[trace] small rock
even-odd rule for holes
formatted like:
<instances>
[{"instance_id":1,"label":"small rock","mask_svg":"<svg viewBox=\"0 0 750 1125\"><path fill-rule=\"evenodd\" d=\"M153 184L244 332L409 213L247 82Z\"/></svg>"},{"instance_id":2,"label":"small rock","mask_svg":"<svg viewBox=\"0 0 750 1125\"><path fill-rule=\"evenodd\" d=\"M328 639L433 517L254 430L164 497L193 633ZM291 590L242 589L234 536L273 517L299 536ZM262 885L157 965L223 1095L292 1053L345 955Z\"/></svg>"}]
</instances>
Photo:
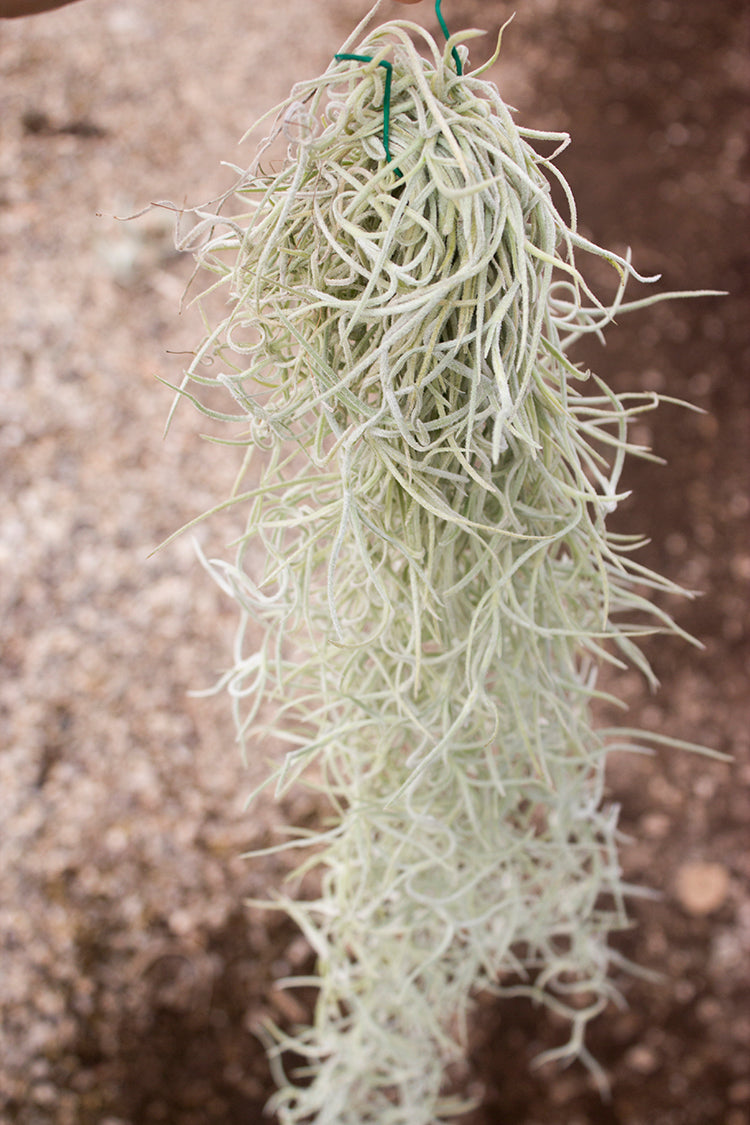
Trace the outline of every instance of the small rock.
<instances>
[{"instance_id":1,"label":"small rock","mask_svg":"<svg viewBox=\"0 0 750 1125\"><path fill-rule=\"evenodd\" d=\"M684 863L677 871L675 889L678 901L685 911L694 916L702 916L710 914L719 909L725 901L729 890L730 874L723 865L713 862L696 862Z\"/></svg>"},{"instance_id":2,"label":"small rock","mask_svg":"<svg viewBox=\"0 0 750 1125\"><path fill-rule=\"evenodd\" d=\"M195 922L193 917L187 910L181 909L177 909L169 915L168 922L169 928L175 935L183 937L190 933L195 927Z\"/></svg>"},{"instance_id":3,"label":"small rock","mask_svg":"<svg viewBox=\"0 0 750 1125\"><path fill-rule=\"evenodd\" d=\"M54 1106L57 1100L58 1092L54 1085L50 1083L35 1085L32 1089L31 1097L34 1103L41 1106Z\"/></svg>"},{"instance_id":4,"label":"small rock","mask_svg":"<svg viewBox=\"0 0 750 1125\"><path fill-rule=\"evenodd\" d=\"M662 839L666 837L670 831L672 822L669 816L664 813L658 812L646 814L643 819L641 824L643 835L650 839Z\"/></svg>"},{"instance_id":5,"label":"small rock","mask_svg":"<svg viewBox=\"0 0 750 1125\"><path fill-rule=\"evenodd\" d=\"M632 1047L627 1053L625 1057L626 1066L640 1074L649 1074L654 1072L659 1066L659 1060L656 1054L651 1048L641 1044Z\"/></svg>"}]
</instances>

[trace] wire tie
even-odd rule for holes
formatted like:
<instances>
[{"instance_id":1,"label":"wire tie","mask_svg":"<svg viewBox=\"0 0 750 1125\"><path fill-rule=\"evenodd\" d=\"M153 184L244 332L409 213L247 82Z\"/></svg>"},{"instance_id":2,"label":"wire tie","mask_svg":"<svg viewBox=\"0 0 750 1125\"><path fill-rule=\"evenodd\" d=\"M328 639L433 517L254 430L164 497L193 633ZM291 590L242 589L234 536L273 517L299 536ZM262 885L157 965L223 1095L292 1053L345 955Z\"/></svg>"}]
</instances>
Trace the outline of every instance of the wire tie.
<instances>
[{"instance_id":1,"label":"wire tie","mask_svg":"<svg viewBox=\"0 0 750 1125\"><path fill-rule=\"evenodd\" d=\"M386 60L381 60L378 65L383 67L386 71L383 106L383 142L387 162L392 163L392 156L390 150L390 117L392 74L393 69L392 63ZM371 56L347 53L335 54L335 59L340 61L351 60L365 63L373 61ZM403 174L399 168L395 166L394 170L399 178L403 178Z\"/></svg>"},{"instance_id":2,"label":"wire tie","mask_svg":"<svg viewBox=\"0 0 750 1125\"><path fill-rule=\"evenodd\" d=\"M447 42L450 38L450 33L441 12L441 8L442 0L436 0L435 5L435 10L438 21ZM460 78L463 74L463 70L462 63L455 45L451 52L455 63L457 74Z\"/></svg>"}]
</instances>

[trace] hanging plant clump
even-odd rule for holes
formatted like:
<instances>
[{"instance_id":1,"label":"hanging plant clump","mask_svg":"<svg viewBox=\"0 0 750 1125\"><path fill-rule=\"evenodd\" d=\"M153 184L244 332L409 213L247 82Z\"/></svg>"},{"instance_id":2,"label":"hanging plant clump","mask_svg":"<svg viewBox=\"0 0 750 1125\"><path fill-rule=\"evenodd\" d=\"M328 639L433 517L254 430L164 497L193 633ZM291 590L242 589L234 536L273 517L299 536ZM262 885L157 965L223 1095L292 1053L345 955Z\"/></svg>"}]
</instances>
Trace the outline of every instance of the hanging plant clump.
<instances>
[{"instance_id":1,"label":"hanging plant clump","mask_svg":"<svg viewBox=\"0 0 750 1125\"><path fill-rule=\"evenodd\" d=\"M310 847L304 866L319 869L320 893L316 901L273 900L299 923L317 957L313 1026L274 1035L271 1058L280 1089L272 1104L283 1125L431 1125L467 1107L444 1093L445 1067L462 1056L472 998L478 991L524 993L569 1017L571 1038L551 1055L595 1063L584 1048L584 1027L612 998L610 934L627 924L617 844L617 811L602 799L607 751L647 746L650 737L626 728L596 729L591 714L601 664L633 665L655 683L637 640L654 631L683 633L649 597L678 589L637 562L638 541L609 530L625 456L651 456L627 438L630 422L658 404L655 393L618 394L570 358L576 340L601 333L616 314L664 298L661 294L625 304L625 282L639 278L628 259L595 246L578 232L572 193L553 163L568 137L518 128L494 86L468 68L467 31L440 46L419 25L400 19L366 34L361 25L321 77L295 86L252 166L214 210L196 210L197 224L184 243L228 297L228 316L209 330L188 369L182 391L198 403L205 386L225 389L235 405L222 416L248 425L244 476L231 500L247 514L236 558L209 564L243 613L234 668L224 679L234 699L242 742L255 755L271 735L289 748L274 777L277 795L305 781L326 799L330 813L318 831L300 828L281 847ZM581 255L594 255L612 265L620 287L607 304L597 299L578 268ZM285 1074L282 1055L289 1049L306 1061L299 1073ZM270 145L283 137L288 148L280 167L273 168ZM554 182L567 200L566 219L552 202Z\"/></svg>"}]
</instances>

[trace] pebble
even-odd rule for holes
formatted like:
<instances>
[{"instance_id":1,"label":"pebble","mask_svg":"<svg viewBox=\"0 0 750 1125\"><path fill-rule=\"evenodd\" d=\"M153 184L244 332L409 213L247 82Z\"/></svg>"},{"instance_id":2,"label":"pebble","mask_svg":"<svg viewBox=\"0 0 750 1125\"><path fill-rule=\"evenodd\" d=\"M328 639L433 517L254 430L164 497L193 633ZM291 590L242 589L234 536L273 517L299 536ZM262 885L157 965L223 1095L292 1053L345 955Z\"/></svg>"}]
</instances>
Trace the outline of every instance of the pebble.
<instances>
[{"instance_id":1,"label":"pebble","mask_svg":"<svg viewBox=\"0 0 750 1125\"><path fill-rule=\"evenodd\" d=\"M629 1049L625 1057L626 1066L640 1074L649 1074L654 1072L659 1066L659 1060L655 1052L650 1048L644 1045L637 1045Z\"/></svg>"},{"instance_id":2,"label":"pebble","mask_svg":"<svg viewBox=\"0 0 750 1125\"><path fill-rule=\"evenodd\" d=\"M682 864L676 873L675 890L678 901L686 912L696 917L705 916L715 912L724 904L729 891L730 877L727 868L720 863L695 861Z\"/></svg>"}]
</instances>

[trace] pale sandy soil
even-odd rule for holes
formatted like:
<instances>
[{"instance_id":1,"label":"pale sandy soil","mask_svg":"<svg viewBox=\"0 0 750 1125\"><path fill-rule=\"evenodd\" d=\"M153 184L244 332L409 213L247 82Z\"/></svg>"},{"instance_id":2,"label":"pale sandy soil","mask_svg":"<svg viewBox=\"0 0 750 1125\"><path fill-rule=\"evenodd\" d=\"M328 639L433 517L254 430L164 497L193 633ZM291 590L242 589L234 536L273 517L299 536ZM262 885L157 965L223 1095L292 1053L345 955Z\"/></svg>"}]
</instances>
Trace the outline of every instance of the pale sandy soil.
<instances>
[{"instance_id":1,"label":"pale sandy soil","mask_svg":"<svg viewBox=\"0 0 750 1125\"><path fill-rule=\"evenodd\" d=\"M235 614L199 567L189 537L149 554L165 537L227 494L237 460L231 451L200 441L207 423L183 408L165 441L161 435L172 395L157 379L179 379L179 351L193 347L200 331L194 312L176 312L190 264L173 254L169 216L159 211L131 224L116 220L156 199L199 202L229 183L219 161L250 159L235 143L254 118L286 94L292 81L321 70L367 5L357 0L212 0L90 0L52 15L0 25L0 629L0 1122L22 1125L236 1125L256 1122L270 1087L265 1062L249 1030L264 1011L286 1019L301 1015L271 989L272 978L304 963L307 951L290 926L243 909L243 898L269 890L282 868L239 859L282 815L266 804L244 813L244 797L263 772L261 757L241 766L226 701L187 696L212 683L228 660ZM666 411L651 435L671 467L633 472L637 498L622 518L655 538L650 564L707 593L679 619L708 646L702 656L670 644L652 648L665 691L652 701L634 677L621 684L639 720L735 754L732 767L669 755L613 767L612 786L635 841L623 848L629 874L662 890L663 902L638 906L639 927L622 947L666 976L661 985L630 985L630 1010L602 1018L593 1045L613 1076L613 1101L601 1106L582 1071L526 1077L527 1060L560 1032L530 1010L482 1004L472 1051L474 1076L488 1091L477 1125L747 1125L750 1102L750 916L748 850L747 594L750 578L746 305L741 300L747 271L747 25L740 6L638 0L613 8L586 0L528 0L520 6L496 79L526 124L571 129L577 142L566 168L581 202L585 227L609 245L631 241L642 268L664 271L666 286L731 288L731 298L634 318L596 365L623 386L650 386L692 399L711 412L704 417ZM511 10L500 3L455 0L451 22L496 26ZM205 551L220 551L239 524L232 516L196 530Z\"/></svg>"}]
</instances>

